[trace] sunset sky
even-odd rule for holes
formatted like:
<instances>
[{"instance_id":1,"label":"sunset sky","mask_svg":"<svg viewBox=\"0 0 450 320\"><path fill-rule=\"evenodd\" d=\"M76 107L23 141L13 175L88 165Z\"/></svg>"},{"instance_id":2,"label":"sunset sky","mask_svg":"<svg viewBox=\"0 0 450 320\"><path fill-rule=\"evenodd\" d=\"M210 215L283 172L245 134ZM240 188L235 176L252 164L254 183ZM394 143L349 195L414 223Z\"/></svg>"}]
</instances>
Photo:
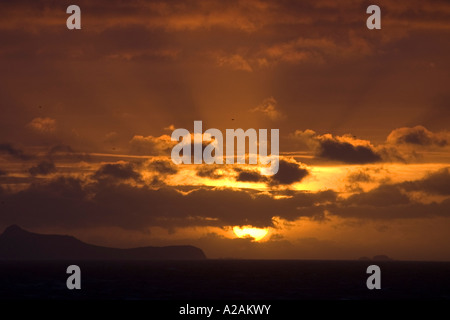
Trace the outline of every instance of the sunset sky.
<instances>
[{"instance_id":1,"label":"sunset sky","mask_svg":"<svg viewBox=\"0 0 450 320\"><path fill-rule=\"evenodd\" d=\"M128 247L155 245L190 244L200 247L209 258L318 259L348 259L385 254L395 259L430 260L450 260L450 3L446 1L312 1L118 1L61 1L19 0L0 3L0 230L13 223L33 232L68 234L97 245ZM175 143L169 138L176 127L193 131L194 120L203 120L203 129L280 129L280 170L273 176L261 176L259 165L175 165L169 156ZM67 7L76 3L81 9L81 30L66 29ZM366 8L373 3L381 7L381 30L368 30ZM240 234L242 227L261 229L256 239Z\"/></svg>"}]
</instances>

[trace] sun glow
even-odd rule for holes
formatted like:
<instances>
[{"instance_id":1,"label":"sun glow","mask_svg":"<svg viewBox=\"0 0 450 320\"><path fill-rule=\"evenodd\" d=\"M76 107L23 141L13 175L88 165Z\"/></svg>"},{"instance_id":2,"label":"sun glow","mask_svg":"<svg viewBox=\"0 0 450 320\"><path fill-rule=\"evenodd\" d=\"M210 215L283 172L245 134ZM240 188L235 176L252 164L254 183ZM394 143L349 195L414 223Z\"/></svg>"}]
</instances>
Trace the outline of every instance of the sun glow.
<instances>
[{"instance_id":1,"label":"sun glow","mask_svg":"<svg viewBox=\"0 0 450 320\"><path fill-rule=\"evenodd\" d=\"M252 238L256 241L260 241L261 240L268 234L269 230L268 228L255 228L251 226L247 226L241 227L235 226L234 228L233 226L233 231L237 237L242 238L250 237Z\"/></svg>"}]
</instances>

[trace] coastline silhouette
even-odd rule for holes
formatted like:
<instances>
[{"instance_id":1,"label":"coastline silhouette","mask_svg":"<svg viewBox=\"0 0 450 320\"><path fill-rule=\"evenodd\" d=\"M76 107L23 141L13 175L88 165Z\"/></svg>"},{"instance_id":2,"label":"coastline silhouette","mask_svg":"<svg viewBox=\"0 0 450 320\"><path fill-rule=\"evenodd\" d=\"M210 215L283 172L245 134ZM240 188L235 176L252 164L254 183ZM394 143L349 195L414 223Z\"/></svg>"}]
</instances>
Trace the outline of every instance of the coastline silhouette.
<instances>
[{"instance_id":1,"label":"coastline silhouette","mask_svg":"<svg viewBox=\"0 0 450 320\"><path fill-rule=\"evenodd\" d=\"M91 260L201 260L206 259L204 252L200 249L196 247L187 245L183 246L176 246L154 247L150 246L126 249L114 248L98 246L82 242L74 237L66 235L50 235L34 233L25 230L16 225L10 225L0 236L0 260L64 260L68 259Z\"/></svg>"}]
</instances>

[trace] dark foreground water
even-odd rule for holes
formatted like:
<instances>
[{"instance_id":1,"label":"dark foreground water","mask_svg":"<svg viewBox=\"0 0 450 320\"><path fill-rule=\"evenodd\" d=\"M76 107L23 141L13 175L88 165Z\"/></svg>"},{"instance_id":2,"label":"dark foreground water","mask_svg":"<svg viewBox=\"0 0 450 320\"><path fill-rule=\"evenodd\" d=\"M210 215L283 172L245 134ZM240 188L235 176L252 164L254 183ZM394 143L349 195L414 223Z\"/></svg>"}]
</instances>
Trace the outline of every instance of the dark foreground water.
<instances>
[{"instance_id":1,"label":"dark foreground water","mask_svg":"<svg viewBox=\"0 0 450 320\"><path fill-rule=\"evenodd\" d=\"M0 299L33 299L136 300L317 300L395 300L399 299L442 300L450 300L450 262L412 262L388 261L384 262L344 261L222 260L207 260L205 261L112 261L96 262L92 261L14 262L0 261ZM81 290L68 290L66 286L66 267L76 263L81 269ZM369 290L366 286L367 275L366 270L370 264L377 264L381 269L381 290Z\"/></svg>"}]
</instances>

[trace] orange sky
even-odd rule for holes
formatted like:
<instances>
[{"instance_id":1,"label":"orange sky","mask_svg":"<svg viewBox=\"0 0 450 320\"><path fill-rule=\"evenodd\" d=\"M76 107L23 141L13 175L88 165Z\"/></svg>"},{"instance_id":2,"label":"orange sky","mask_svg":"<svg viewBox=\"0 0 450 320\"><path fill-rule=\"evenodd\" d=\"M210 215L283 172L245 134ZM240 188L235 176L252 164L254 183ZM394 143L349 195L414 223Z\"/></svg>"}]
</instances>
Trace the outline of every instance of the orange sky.
<instances>
[{"instance_id":1,"label":"orange sky","mask_svg":"<svg viewBox=\"0 0 450 320\"><path fill-rule=\"evenodd\" d=\"M38 1L17 1L0 3L0 200L0 229L14 223L32 231L72 234L90 243L122 247L175 244L192 244L201 247L210 258L351 259L384 253L397 259L450 260L450 104L450 59L450 4L445 1L378 1L374 3L349 1L190 1L104 1L77 1L82 13L82 30L68 31L66 25L68 2ZM172 130L183 127L192 132L194 119L203 121L203 128L280 129L280 171L272 177L262 176L255 165L174 165L170 159ZM236 238L233 227L250 226L267 229L269 234L257 243L250 238ZM382 30L367 30L365 10L370 3L381 6Z\"/></svg>"}]
</instances>

